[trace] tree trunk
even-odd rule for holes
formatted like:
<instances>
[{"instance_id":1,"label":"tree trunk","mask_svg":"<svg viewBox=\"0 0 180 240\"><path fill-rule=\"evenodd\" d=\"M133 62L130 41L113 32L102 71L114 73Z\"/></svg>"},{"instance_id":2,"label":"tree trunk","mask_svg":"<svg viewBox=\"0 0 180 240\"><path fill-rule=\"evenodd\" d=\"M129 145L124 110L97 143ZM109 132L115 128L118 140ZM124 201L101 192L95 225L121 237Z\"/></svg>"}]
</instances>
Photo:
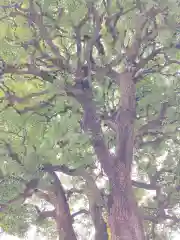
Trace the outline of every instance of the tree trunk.
<instances>
[{"instance_id":1,"label":"tree trunk","mask_svg":"<svg viewBox=\"0 0 180 240\"><path fill-rule=\"evenodd\" d=\"M64 215L64 218L63 215L59 216L57 215L55 219L58 232L58 239L61 240L77 240L72 224L72 222L67 220L70 216L65 216L67 214L63 213Z\"/></svg>"},{"instance_id":2,"label":"tree trunk","mask_svg":"<svg viewBox=\"0 0 180 240\"><path fill-rule=\"evenodd\" d=\"M53 178L54 180L53 184L55 199L54 208L55 206L55 213L54 220L55 218L58 234L59 240L77 240L77 238L73 228L73 222L69 207L69 205L67 201L64 189L59 178L55 172L55 171L51 169L52 164L47 164L46 167L44 165L44 170L50 174Z\"/></svg>"},{"instance_id":3,"label":"tree trunk","mask_svg":"<svg viewBox=\"0 0 180 240\"><path fill-rule=\"evenodd\" d=\"M95 235L94 240L108 240L107 225L104 220L102 214L103 216L102 212L102 208L97 205L98 204L93 204L93 206L90 206L90 212L95 229Z\"/></svg>"},{"instance_id":4,"label":"tree trunk","mask_svg":"<svg viewBox=\"0 0 180 240\"><path fill-rule=\"evenodd\" d=\"M116 172L115 176L111 185L112 189L111 195L111 199L109 213L109 224L111 231L111 240L143 240L145 239L144 234L143 227L141 219L133 192L131 183L131 179L125 166L121 165L118 172Z\"/></svg>"},{"instance_id":5,"label":"tree trunk","mask_svg":"<svg viewBox=\"0 0 180 240\"><path fill-rule=\"evenodd\" d=\"M115 157L111 155L105 142L103 132L101 126L101 122L99 118L91 89L87 90L90 92L81 92L81 94L76 93L75 97L84 109L83 126L83 130L90 135L91 142L98 159L106 175L108 176L111 188L111 200L109 206L109 212L108 221L110 228L111 236L111 240L144 240L145 238L141 220L133 193L131 182L131 169L133 157L134 139L134 124L136 116L136 87L134 79L134 69L125 71L119 75L120 95L120 104L115 121L116 133L117 137ZM132 49L132 57L129 53L129 59L134 60L134 49ZM140 45L134 44L135 49Z\"/></svg>"},{"instance_id":6,"label":"tree trunk","mask_svg":"<svg viewBox=\"0 0 180 240\"><path fill-rule=\"evenodd\" d=\"M114 160L113 175L109 176L112 191L111 192L111 199L109 213L109 224L111 231L111 240L144 240L145 237L141 220L135 198L133 193L131 179L131 167L133 158L134 138L134 125L136 113L136 105L135 96L136 92L135 85L132 72L125 72L123 77L120 81L121 99L121 103L116 121L117 121L117 141L116 156Z\"/></svg>"}]
</instances>

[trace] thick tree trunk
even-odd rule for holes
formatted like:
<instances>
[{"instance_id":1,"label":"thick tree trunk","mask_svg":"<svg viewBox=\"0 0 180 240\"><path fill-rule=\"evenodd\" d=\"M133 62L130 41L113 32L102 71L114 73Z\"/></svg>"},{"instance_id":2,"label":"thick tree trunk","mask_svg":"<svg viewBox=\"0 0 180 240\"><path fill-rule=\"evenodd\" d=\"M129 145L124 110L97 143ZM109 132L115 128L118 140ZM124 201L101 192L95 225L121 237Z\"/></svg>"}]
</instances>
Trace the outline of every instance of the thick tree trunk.
<instances>
[{"instance_id":1,"label":"thick tree trunk","mask_svg":"<svg viewBox=\"0 0 180 240\"><path fill-rule=\"evenodd\" d=\"M138 209L134 195L132 189L131 180L127 170L122 164L118 172L117 171L113 180L112 189L111 199L109 213L109 224L111 231L111 240L143 240L145 239L144 234L143 227L140 214L139 215Z\"/></svg>"},{"instance_id":2,"label":"thick tree trunk","mask_svg":"<svg viewBox=\"0 0 180 240\"><path fill-rule=\"evenodd\" d=\"M134 124L136 116L136 88L134 80L134 71L132 67L132 70L126 70L119 75L120 95L121 95L120 104L115 122L116 132L117 136L116 153L115 157L110 154L105 142L102 130L95 103L93 100L92 90L90 88L87 93L85 91L80 94L76 93L75 97L81 104L84 110L83 125L83 129L91 138L92 145L102 167L109 179L111 187L111 202L109 208L109 214L108 219L111 235L111 240L144 240L145 238L142 224L132 189L131 180L131 169L133 157L134 139ZM138 49L132 49L138 47L136 40L127 58L134 61L134 53L138 54Z\"/></svg>"},{"instance_id":3,"label":"thick tree trunk","mask_svg":"<svg viewBox=\"0 0 180 240\"><path fill-rule=\"evenodd\" d=\"M116 157L114 161L113 175L109 177L111 185L112 192L111 193L111 200L109 212L109 223L111 231L112 240L145 240L143 228L135 198L133 193L131 179L131 167L133 158L134 138L134 126L136 107L135 95L136 93L135 84L133 80L133 74L130 72L125 72L123 77L120 81L121 99L121 106L120 106L117 118L117 138L117 142Z\"/></svg>"}]
</instances>

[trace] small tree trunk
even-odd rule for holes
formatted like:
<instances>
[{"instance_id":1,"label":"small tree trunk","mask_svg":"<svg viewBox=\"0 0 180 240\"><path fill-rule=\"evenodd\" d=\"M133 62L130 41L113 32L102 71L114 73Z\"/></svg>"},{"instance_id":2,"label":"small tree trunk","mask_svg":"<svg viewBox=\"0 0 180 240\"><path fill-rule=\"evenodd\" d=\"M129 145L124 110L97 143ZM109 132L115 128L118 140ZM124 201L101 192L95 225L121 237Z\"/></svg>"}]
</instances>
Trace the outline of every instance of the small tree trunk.
<instances>
[{"instance_id":1,"label":"small tree trunk","mask_svg":"<svg viewBox=\"0 0 180 240\"><path fill-rule=\"evenodd\" d=\"M70 212L69 205L67 201L64 189L60 180L52 168L46 167L46 171L53 177L54 181L53 188L54 186L55 204L54 203L55 211L55 217L54 217L56 222L58 234L59 236L59 240L77 240L76 235L73 228L73 224L72 217Z\"/></svg>"},{"instance_id":2,"label":"small tree trunk","mask_svg":"<svg viewBox=\"0 0 180 240\"><path fill-rule=\"evenodd\" d=\"M96 204L92 204L94 205L90 206L90 212L95 229L95 235L94 240L108 240L107 225L104 220L103 217L102 210L103 209Z\"/></svg>"},{"instance_id":3,"label":"small tree trunk","mask_svg":"<svg viewBox=\"0 0 180 240\"><path fill-rule=\"evenodd\" d=\"M56 217L56 224L58 232L58 239L61 240L77 240L75 233L72 226L72 222L65 221L67 220L67 219L66 215L63 220L63 218L62 215L60 218Z\"/></svg>"}]
</instances>

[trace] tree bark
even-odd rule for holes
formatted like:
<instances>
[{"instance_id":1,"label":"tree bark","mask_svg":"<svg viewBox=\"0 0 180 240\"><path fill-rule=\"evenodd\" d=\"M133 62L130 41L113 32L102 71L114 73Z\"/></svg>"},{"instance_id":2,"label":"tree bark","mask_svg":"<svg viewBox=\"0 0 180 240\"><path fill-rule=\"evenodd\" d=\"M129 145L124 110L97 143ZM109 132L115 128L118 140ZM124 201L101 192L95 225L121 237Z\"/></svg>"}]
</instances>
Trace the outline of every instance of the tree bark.
<instances>
[{"instance_id":1,"label":"tree bark","mask_svg":"<svg viewBox=\"0 0 180 240\"><path fill-rule=\"evenodd\" d=\"M77 238L73 228L73 222L69 207L69 205L66 198L65 192L60 180L56 174L51 168L51 164L48 166L44 167L44 170L50 174L53 178L54 180L53 187L54 185L55 203L54 202L55 211L54 209L55 214L54 218L56 223L58 234L59 240L77 240Z\"/></svg>"},{"instance_id":2,"label":"tree bark","mask_svg":"<svg viewBox=\"0 0 180 240\"><path fill-rule=\"evenodd\" d=\"M109 224L111 231L111 240L143 240L145 239L144 235L143 226L136 202L133 192L132 188L130 175L127 170L124 164L121 165L117 172L115 172L115 175L111 185L112 189L110 202L109 205Z\"/></svg>"},{"instance_id":3,"label":"tree bark","mask_svg":"<svg viewBox=\"0 0 180 240\"><path fill-rule=\"evenodd\" d=\"M116 152L115 157L110 154L106 144L101 126L100 120L97 113L97 108L93 99L92 89L90 89L86 92L81 91L80 93L74 91L74 96L84 109L83 125L84 125L83 129L91 138L92 145L104 171L107 175L111 186L111 200L109 206L109 212L108 221L110 228L111 236L111 240L144 240L145 238L143 227L134 195L133 194L131 176L131 169L133 157L134 139L134 123L136 116L136 88L134 79L134 74L133 70L125 70L123 73L119 74L119 83L121 95L121 102L117 113L117 117L115 121L117 128L116 134L117 134ZM137 51L139 50L133 51L133 56L129 55L129 59L133 60L134 56L134 52L139 52ZM136 49L138 44L133 44Z\"/></svg>"},{"instance_id":4,"label":"tree bark","mask_svg":"<svg viewBox=\"0 0 180 240\"><path fill-rule=\"evenodd\" d=\"M93 205L95 206L90 206L90 211L92 219L95 229L95 235L94 239L97 240L108 240L107 225L104 220L102 216L102 209L97 205Z\"/></svg>"},{"instance_id":5,"label":"tree bark","mask_svg":"<svg viewBox=\"0 0 180 240\"><path fill-rule=\"evenodd\" d=\"M111 240L144 240L145 238L142 224L141 219L133 192L132 188L131 173L131 167L133 158L134 138L134 123L136 114L135 113L136 108L135 95L136 90L132 72L124 72L124 78L120 80L121 100L121 104L119 108L117 119L117 143L116 156L114 162L113 175L109 177L111 188L111 198L109 204L109 224L111 231Z\"/></svg>"}]
</instances>

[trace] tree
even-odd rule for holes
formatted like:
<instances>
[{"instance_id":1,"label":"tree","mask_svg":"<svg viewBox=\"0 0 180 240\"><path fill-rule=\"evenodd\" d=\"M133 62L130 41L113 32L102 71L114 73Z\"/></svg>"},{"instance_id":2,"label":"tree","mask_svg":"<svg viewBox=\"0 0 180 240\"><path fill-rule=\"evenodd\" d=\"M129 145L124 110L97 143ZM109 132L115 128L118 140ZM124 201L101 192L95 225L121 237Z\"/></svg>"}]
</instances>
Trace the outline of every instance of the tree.
<instances>
[{"instance_id":1,"label":"tree","mask_svg":"<svg viewBox=\"0 0 180 240\"><path fill-rule=\"evenodd\" d=\"M1 206L3 223L8 224L9 219L14 220L12 208L17 203L15 209L21 208L21 222L23 218L25 232L30 222L38 215L40 220L51 217L55 221L59 238L69 239L77 239L73 226L73 219L80 213L90 215L96 231L95 240L108 239L108 235L112 240L123 239L133 240L158 239L161 225L176 229L179 218L175 210L178 206L179 176L179 163L176 157L179 153L179 108L179 79L178 20L180 7L176 1L115 1L37 1L29 0L22 3L9 3L5 1L1 7L1 54L2 58L1 99L1 121L3 158L1 183L3 193ZM72 214L70 208L72 193L85 194L88 199L89 208ZM53 210L43 211L35 206L36 213L32 214L32 206L19 203L19 200L28 200L33 194L53 206ZM155 191L155 196L138 207L136 201L133 187ZM78 188L67 192L56 172L61 172L75 178ZM98 188L95 179L98 163L101 167L99 178L108 177L108 185L103 189ZM136 176L142 181L132 180L132 171L136 167ZM107 223L102 214L107 213Z\"/></svg>"}]
</instances>

